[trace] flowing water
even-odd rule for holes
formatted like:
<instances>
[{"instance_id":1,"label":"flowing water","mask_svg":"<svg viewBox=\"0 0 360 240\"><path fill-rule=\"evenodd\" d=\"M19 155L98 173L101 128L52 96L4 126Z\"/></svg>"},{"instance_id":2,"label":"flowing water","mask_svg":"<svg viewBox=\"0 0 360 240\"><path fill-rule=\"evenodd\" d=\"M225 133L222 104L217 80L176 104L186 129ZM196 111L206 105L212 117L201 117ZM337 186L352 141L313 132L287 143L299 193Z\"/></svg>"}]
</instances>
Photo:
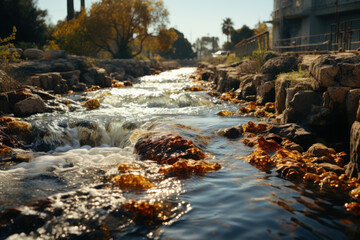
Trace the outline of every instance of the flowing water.
<instances>
[{"instance_id":1,"label":"flowing water","mask_svg":"<svg viewBox=\"0 0 360 240\"><path fill-rule=\"evenodd\" d=\"M215 114L221 110L236 110L238 106L221 102L203 92L185 92L185 87L191 85L190 75L195 68L183 68L158 75L142 77L133 88L104 90L88 93L88 97L101 99L101 108L87 112L83 107L71 112L40 114L27 118L39 134L31 146L35 153L31 161L3 168L0 172L0 212L5 212L12 207L22 211L22 218L12 226L0 219L0 225L8 224L10 231L1 232L0 238L19 239L192 239L349 239L359 237L360 220L345 211L343 196L337 197L287 181L278 177L275 171L266 174L238 158L254 151L237 140L229 140L215 134L217 130L235 125L258 120L247 117L222 118ZM202 176L194 176L187 178L165 177L157 173L159 166L152 161L141 161L134 151L136 137L150 130L155 131L171 131L189 139L206 152L215 156L209 160L222 164L222 169ZM167 204L169 215L168 219L149 224L143 224L132 220L124 211L122 205L129 200L159 201ZM124 191L109 186L108 179L117 173L117 166L126 163L136 164L138 173L149 178L157 186L146 191ZM33 203L42 199L50 199L52 213L34 207ZM80 101L82 96L70 96L76 101Z\"/></svg>"}]
</instances>

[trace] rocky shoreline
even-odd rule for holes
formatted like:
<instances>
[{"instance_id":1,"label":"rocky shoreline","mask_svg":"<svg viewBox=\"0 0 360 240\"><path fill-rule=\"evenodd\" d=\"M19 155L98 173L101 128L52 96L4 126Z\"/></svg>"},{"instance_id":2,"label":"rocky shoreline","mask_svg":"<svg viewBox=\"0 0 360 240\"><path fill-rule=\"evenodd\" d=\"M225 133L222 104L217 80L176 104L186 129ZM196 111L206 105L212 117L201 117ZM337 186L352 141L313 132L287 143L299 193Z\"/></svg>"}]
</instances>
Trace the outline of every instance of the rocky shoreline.
<instances>
[{"instance_id":1,"label":"rocky shoreline","mask_svg":"<svg viewBox=\"0 0 360 240\"><path fill-rule=\"evenodd\" d=\"M255 105L263 105L273 102L275 115L271 118L273 127L271 132L281 135L299 144L305 151L314 144L324 144L338 151L344 151L349 153L350 162L345 166L347 176L360 178L359 170L360 160L359 155L360 108L358 111L360 94L360 56L356 54L313 55L298 56L286 54L270 59L257 71L255 60L248 59L228 65L212 65L208 63L199 63L197 80L207 81L214 85L211 95L221 95L221 99L236 102L248 102L253 101Z\"/></svg>"},{"instance_id":2,"label":"rocky shoreline","mask_svg":"<svg viewBox=\"0 0 360 240\"><path fill-rule=\"evenodd\" d=\"M24 153L17 154L15 149L23 149L31 143L32 136L31 125L18 118L27 117L39 113L43 113L57 111L64 112L68 111L72 112L79 108L85 107L89 110L94 109L100 106L99 100L93 99L88 99L84 93L110 87L120 88L131 87L137 80L137 78L146 75L158 74L163 71L179 68L180 64L176 61L168 61L161 62L153 60L150 61L130 59L94 59L85 57L71 56L66 55L63 51L59 50L42 51L37 49L29 49L20 54L28 60L17 63L8 64L6 71L0 70L0 117L0 154L3 162L10 161L17 162L24 158ZM76 92L83 95L80 102L69 99L67 95L77 94ZM23 132L27 132L26 138L21 133Z\"/></svg>"}]
</instances>

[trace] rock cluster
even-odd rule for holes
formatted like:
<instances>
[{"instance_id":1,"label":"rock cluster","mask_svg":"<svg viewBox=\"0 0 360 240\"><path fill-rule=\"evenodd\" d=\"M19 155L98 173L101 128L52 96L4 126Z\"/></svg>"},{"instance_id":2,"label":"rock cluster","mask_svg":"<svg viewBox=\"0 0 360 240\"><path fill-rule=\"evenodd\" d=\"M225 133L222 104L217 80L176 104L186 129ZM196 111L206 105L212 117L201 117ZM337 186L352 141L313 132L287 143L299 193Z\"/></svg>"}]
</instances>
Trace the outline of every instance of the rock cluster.
<instances>
[{"instance_id":1,"label":"rock cluster","mask_svg":"<svg viewBox=\"0 0 360 240\"><path fill-rule=\"evenodd\" d=\"M270 102L274 102L277 121L283 125L275 126L272 131L277 134L287 132L288 138L297 142L303 147L307 148L316 141L316 136L326 139L327 143L341 150L348 151L347 147L350 137L350 156L351 160L347 170L348 177L357 176L360 180L360 158L359 154L360 148L360 125L357 113L360 96L360 56L352 54L324 55L320 56L312 55L298 57L285 54L268 60L262 67L259 73L254 68L240 69L242 65L251 63L251 59L234 64L213 66L205 63L198 64L199 78L215 83L214 90L221 93L225 96L222 100L227 100L235 103L244 101L254 101L258 106ZM257 112L257 109L243 108L240 112L244 114ZM296 130L298 125L303 126L302 130ZM235 114L233 113L221 114L225 116ZM211 94L216 96L215 92Z\"/></svg>"},{"instance_id":2,"label":"rock cluster","mask_svg":"<svg viewBox=\"0 0 360 240\"><path fill-rule=\"evenodd\" d=\"M126 83L125 86L130 84L126 81L133 82L138 77L146 75L158 73L162 71L180 67L176 62L160 62L152 60L146 61L131 59L91 59L86 57L70 56L66 55L64 51L56 50L43 51L38 49L27 49L20 53L26 61L10 65L10 70L15 79L22 83L29 85L36 86L45 90L50 90L57 94L63 94L68 92L68 90L78 91L82 91L94 85L99 86L103 88L112 86L112 81L115 80Z\"/></svg>"}]
</instances>

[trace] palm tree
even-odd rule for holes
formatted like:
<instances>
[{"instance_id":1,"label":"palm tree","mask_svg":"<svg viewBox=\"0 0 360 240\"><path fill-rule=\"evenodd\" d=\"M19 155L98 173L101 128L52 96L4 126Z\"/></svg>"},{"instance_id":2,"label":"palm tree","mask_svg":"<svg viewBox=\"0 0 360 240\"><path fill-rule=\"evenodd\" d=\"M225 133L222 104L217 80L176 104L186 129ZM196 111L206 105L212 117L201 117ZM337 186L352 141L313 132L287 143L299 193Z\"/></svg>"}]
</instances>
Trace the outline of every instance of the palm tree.
<instances>
[{"instance_id":1,"label":"palm tree","mask_svg":"<svg viewBox=\"0 0 360 240\"><path fill-rule=\"evenodd\" d=\"M222 31L227 37L227 42L229 42L229 39L230 35L234 28L233 27L234 24L230 18L227 18L223 20L222 27Z\"/></svg>"}]
</instances>

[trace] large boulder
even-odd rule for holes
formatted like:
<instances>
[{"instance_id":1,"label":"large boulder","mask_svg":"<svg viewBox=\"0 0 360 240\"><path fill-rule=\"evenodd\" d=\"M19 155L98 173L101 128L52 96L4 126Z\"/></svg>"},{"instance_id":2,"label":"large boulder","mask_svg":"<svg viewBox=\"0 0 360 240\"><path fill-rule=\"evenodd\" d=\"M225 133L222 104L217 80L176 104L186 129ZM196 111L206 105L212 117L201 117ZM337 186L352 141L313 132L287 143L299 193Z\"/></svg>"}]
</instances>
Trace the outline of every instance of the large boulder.
<instances>
[{"instance_id":1,"label":"large boulder","mask_svg":"<svg viewBox=\"0 0 360 240\"><path fill-rule=\"evenodd\" d=\"M61 50L48 50L44 52L44 58L47 59L51 59L66 58L66 54L65 51Z\"/></svg>"},{"instance_id":2,"label":"large boulder","mask_svg":"<svg viewBox=\"0 0 360 240\"><path fill-rule=\"evenodd\" d=\"M324 103L324 107L326 107L339 112L345 112L346 110L346 98L351 88L347 87L329 87L323 96Z\"/></svg>"},{"instance_id":3,"label":"large boulder","mask_svg":"<svg viewBox=\"0 0 360 240\"><path fill-rule=\"evenodd\" d=\"M279 135L288 139L300 145L305 149L306 149L310 146L311 146L314 141L314 135L310 132L296 124L292 123L289 124L277 125L276 125L271 128L269 132L272 133Z\"/></svg>"},{"instance_id":4,"label":"large boulder","mask_svg":"<svg viewBox=\"0 0 360 240\"><path fill-rule=\"evenodd\" d=\"M331 154L336 154L336 152L333 148L329 148L324 145L325 144L319 143L315 143L310 147L306 153L307 156L310 157L318 157L327 156Z\"/></svg>"},{"instance_id":5,"label":"large boulder","mask_svg":"<svg viewBox=\"0 0 360 240\"><path fill-rule=\"evenodd\" d=\"M350 136L350 161L346 166L346 174L350 177L355 177L359 179L360 181L360 123L359 121L355 121L352 126Z\"/></svg>"},{"instance_id":6,"label":"large boulder","mask_svg":"<svg viewBox=\"0 0 360 240\"><path fill-rule=\"evenodd\" d=\"M348 55L340 55L334 56L328 55L324 55L314 60L310 67L310 76L312 80L313 88L316 90L318 90L332 86L339 85L349 87L360 88L360 56Z\"/></svg>"},{"instance_id":7,"label":"large boulder","mask_svg":"<svg viewBox=\"0 0 360 240\"><path fill-rule=\"evenodd\" d=\"M8 96L6 93L0 93L0 115L3 114L10 113L11 111L10 105L9 101Z\"/></svg>"},{"instance_id":8,"label":"large boulder","mask_svg":"<svg viewBox=\"0 0 360 240\"><path fill-rule=\"evenodd\" d=\"M32 48L28 48L30 49L26 49L23 54L26 59L31 60L42 59L44 56L44 51L38 49Z\"/></svg>"},{"instance_id":9,"label":"large boulder","mask_svg":"<svg viewBox=\"0 0 360 240\"><path fill-rule=\"evenodd\" d=\"M289 102L287 108L285 112L285 122L299 122L309 116L312 112L313 106L320 106L322 101L322 96L320 93L309 90L303 90L305 91L300 91L295 93L292 98ZM287 94L290 98L292 94L293 93L289 90L295 90L293 89L288 89Z\"/></svg>"},{"instance_id":10,"label":"large boulder","mask_svg":"<svg viewBox=\"0 0 360 240\"><path fill-rule=\"evenodd\" d=\"M257 89L261 83L266 81L265 76L266 75L258 74L247 74L249 75L242 76L240 79L240 85L238 89L236 91L238 98L243 99L249 100L249 97L251 97L252 99L253 95L255 99L252 100L256 100Z\"/></svg>"},{"instance_id":11,"label":"large boulder","mask_svg":"<svg viewBox=\"0 0 360 240\"><path fill-rule=\"evenodd\" d=\"M347 119L349 128L350 130L351 126L355 120L356 118L356 112L358 108L359 104L360 94L360 89L353 89L349 91L346 98L346 103Z\"/></svg>"},{"instance_id":12,"label":"large boulder","mask_svg":"<svg viewBox=\"0 0 360 240\"><path fill-rule=\"evenodd\" d=\"M14 107L14 112L15 116L20 117L26 117L34 114L47 112L48 108L47 104L37 95L33 95L33 96L27 98L23 100L16 103Z\"/></svg>"},{"instance_id":13,"label":"large boulder","mask_svg":"<svg viewBox=\"0 0 360 240\"><path fill-rule=\"evenodd\" d=\"M81 81L86 83L89 86L93 85L97 85L104 88L107 87L111 87L111 80L110 78L106 76L106 70L102 68L92 68L87 71L88 72L83 73L81 77Z\"/></svg>"},{"instance_id":14,"label":"large boulder","mask_svg":"<svg viewBox=\"0 0 360 240\"><path fill-rule=\"evenodd\" d=\"M263 83L258 87L257 94L256 102L261 105L263 105L268 102L274 102L275 100L275 81L268 81Z\"/></svg>"},{"instance_id":15,"label":"large boulder","mask_svg":"<svg viewBox=\"0 0 360 240\"><path fill-rule=\"evenodd\" d=\"M229 70L227 74L223 77L220 78L218 84L217 91L222 92L227 92L231 90L235 90L238 89L241 81L241 74L240 76L237 72L231 71L234 69L227 69Z\"/></svg>"},{"instance_id":16,"label":"large boulder","mask_svg":"<svg viewBox=\"0 0 360 240\"><path fill-rule=\"evenodd\" d=\"M261 73L270 75L272 79L275 79L278 74L283 73L294 71L298 70L298 58L291 56L285 55L281 55L281 56L269 59L262 67L261 69Z\"/></svg>"},{"instance_id":17,"label":"large boulder","mask_svg":"<svg viewBox=\"0 0 360 240\"><path fill-rule=\"evenodd\" d=\"M257 70L257 66L255 60L250 59L246 59L239 62L239 63L236 67L237 71L243 74L255 74Z\"/></svg>"},{"instance_id":18,"label":"large boulder","mask_svg":"<svg viewBox=\"0 0 360 240\"><path fill-rule=\"evenodd\" d=\"M290 93L293 93L291 97L290 95L288 99L290 101L295 93L301 90L311 90L310 78L305 78L299 74L295 75L297 74L291 73L293 74L282 74L276 79L275 86L275 110L277 114L280 114L285 110L286 106L287 93L287 89L291 88L294 90Z\"/></svg>"}]
</instances>

